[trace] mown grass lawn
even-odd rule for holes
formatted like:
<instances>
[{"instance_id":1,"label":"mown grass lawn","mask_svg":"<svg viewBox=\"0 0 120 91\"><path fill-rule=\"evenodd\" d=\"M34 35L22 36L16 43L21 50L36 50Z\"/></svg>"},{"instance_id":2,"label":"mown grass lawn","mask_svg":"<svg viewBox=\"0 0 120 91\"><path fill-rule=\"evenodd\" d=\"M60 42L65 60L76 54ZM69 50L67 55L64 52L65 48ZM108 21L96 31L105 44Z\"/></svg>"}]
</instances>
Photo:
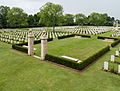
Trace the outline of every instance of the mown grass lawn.
<instances>
[{"instance_id":1,"label":"mown grass lawn","mask_svg":"<svg viewBox=\"0 0 120 91\"><path fill-rule=\"evenodd\" d=\"M37 59L30 57L23 53L11 49L11 45L10 45L0 42L0 91L120 91L120 85L119 87L120 81L120 76L112 74L112 73L102 71L101 69L104 61L109 60L112 53L113 55L115 51L120 45L119 45L116 47L111 49L111 51L109 52L94 63L88 67L88 68L81 72L78 72L71 69L62 67L48 62L46 61L41 61Z\"/></svg>"},{"instance_id":2,"label":"mown grass lawn","mask_svg":"<svg viewBox=\"0 0 120 91\"><path fill-rule=\"evenodd\" d=\"M99 36L110 37L112 37L110 36L116 32L108 31L110 32L102 33L104 34L99 34Z\"/></svg>"},{"instance_id":3,"label":"mown grass lawn","mask_svg":"<svg viewBox=\"0 0 120 91\"><path fill-rule=\"evenodd\" d=\"M110 44L110 42L104 42L104 41L93 38L79 38L71 37L73 38L69 38L58 40L57 39L52 41L48 43L48 54L54 55L57 56L67 56L80 59L80 60L84 60L89 57L96 53L102 49ZM40 44L38 44L34 46L37 50L36 49L35 54L40 56Z\"/></svg>"}]
</instances>

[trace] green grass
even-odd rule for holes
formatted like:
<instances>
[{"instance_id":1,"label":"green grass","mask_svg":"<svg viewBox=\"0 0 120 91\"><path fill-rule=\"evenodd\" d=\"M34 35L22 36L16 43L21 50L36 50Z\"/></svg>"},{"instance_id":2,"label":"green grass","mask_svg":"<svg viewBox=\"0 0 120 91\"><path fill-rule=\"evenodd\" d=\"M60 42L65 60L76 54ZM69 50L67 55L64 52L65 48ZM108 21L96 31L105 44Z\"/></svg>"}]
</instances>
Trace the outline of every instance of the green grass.
<instances>
[{"instance_id":1,"label":"green grass","mask_svg":"<svg viewBox=\"0 0 120 91\"><path fill-rule=\"evenodd\" d=\"M90 56L91 56L96 53L100 50L107 46L107 45L111 43L105 42L104 42L101 40L96 39L92 38L93 39L89 38L80 38L82 39L78 38L73 38L75 37L71 38L70 38L58 40L57 39L53 41L48 43L48 54L54 55L57 56L69 56L75 58L77 58L81 60L84 60ZM38 44L34 46L37 50L35 51L36 55L40 55L40 44Z\"/></svg>"},{"instance_id":2,"label":"green grass","mask_svg":"<svg viewBox=\"0 0 120 91\"><path fill-rule=\"evenodd\" d=\"M45 61L41 61L37 59L30 57L23 53L11 49L11 45L10 45L0 42L0 91L120 91L120 85L119 87L120 81L120 76L107 72L105 72L101 70L102 68L103 62L110 59L110 55L113 54L114 54L115 50L118 49L119 45L116 47L111 49L111 51L109 52L94 63L85 70L81 72L79 72L53 64Z\"/></svg>"},{"instance_id":3,"label":"green grass","mask_svg":"<svg viewBox=\"0 0 120 91\"><path fill-rule=\"evenodd\" d=\"M114 32L110 31L111 32L107 32L102 34L98 34L99 36L110 37L110 35L114 34Z\"/></svg>"}]
</instances>

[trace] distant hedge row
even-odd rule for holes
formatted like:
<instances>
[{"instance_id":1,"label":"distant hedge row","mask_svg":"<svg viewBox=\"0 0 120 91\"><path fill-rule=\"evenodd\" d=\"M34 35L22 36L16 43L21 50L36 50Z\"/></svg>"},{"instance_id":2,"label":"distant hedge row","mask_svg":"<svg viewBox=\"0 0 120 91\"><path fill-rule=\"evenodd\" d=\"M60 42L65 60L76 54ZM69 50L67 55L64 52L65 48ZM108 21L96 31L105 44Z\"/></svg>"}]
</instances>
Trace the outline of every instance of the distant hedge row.
<instances>
[{"instance_id":1,"label":"distant hedge row","mask_svg":"<svg viewBox=\"0 0 120 91\"><path fill-rule=\"evenodd\" d=\"M77 34L73 34L69 35L59 36L58 39L62 39L67 38L78 36L90 38L92 37L89 35Z\"/></svg>"},{"instance_id":2,"label":"distant hedge row","mask_svg":"<svg viewBox=\"0 0 120 91\"><path fill-rule=\"evenodd\" d=\"M111 47L114 47L120 43L120 40L117 40L111 44Z\"/></svg>"},{"instance_id":3,"label":"distant hedge row","mask_svg":"<svg viewBox=\"0 0 120 91\"><path fill-rule=\"evenodd\" d=\"M83 69L87 66L98 58L100 57L110 50L110 46L108 46L104 48L95 54L91 56L85 60L81 61L83 62L78 63L71 60L60 57L55 56L48 54L47 54L45 58L46 60L54 62L60 64L65 65L65 66L73 68L79 70Z\"/></svg>"},{"instance_id":4,"label":"distant hedge row","mask_svg":"<svg viewBox=\"0 0 120 91\"><path fill-rule=\"evenodd\" d=\"M111 39L118 40L118 38L109 37L99 36L98 35L97 39Z\"/></svg>"},{"instance_id":5,"label":"distant hedge row","mask_svg":"<svg viewBox=\"0 0 120 91\"><path fill-rule=\"evenodd\" d=\"M111 37L107 37L99 36L96 38L101 39L114 39L115 40L111 45L111 47L115 47L116 45L120 43L120 39Z\"/></svg>"}]
</instances>

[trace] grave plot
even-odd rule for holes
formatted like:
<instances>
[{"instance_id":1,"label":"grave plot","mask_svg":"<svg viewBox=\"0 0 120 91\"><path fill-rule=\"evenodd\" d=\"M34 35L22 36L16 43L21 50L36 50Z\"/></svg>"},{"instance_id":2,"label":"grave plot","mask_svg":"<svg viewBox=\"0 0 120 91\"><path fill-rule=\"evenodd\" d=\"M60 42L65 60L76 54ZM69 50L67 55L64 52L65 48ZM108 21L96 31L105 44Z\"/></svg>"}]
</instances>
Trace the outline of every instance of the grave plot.
<instances>
[{"instance_id":1,"label":"grave plot","mask_svg":"<svg viewBox=\"0 0 120 91\"><path fill-rule=\"evenodd\" d=\"M102 52L100 51L103 50L105 48L105 52L107 52L109 50L107 46L109 45L108 44L108 43L100 41L101 40L93 39L83 39L85 38L81 39L72 37L70 38L58 40L57 39L52 41L48 43L48 54L52 55L56 57L67 59L71 60L72 61L77 63L81 63L87 60L90 60L91 62L87 62L87 63L91 63L92 61L95 61L95 57L94 59L93 56L97 56L97 57L99 56L98 52ZM34 48L38 49L35 51L35 55L40 56L40 44L36 44L38 45L34 45ZM103 52L99 54L102 55L105 53L102 51ZM106 48L107 47L107 50Z\"/></svg>"}]
</instances>

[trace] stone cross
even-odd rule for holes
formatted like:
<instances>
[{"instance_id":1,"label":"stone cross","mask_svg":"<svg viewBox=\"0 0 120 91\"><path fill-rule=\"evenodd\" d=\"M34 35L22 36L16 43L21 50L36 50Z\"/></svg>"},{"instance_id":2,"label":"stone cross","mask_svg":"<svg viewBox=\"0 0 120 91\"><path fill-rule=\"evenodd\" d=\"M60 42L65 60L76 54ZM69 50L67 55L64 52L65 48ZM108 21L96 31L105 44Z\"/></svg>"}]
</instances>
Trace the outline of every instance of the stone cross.
<instances>
[{"instance_id":1,"label":"stone cross","mask_svg":"<svg viewBox=\"0 0 120 91\"><path fill-rule=\"evenodd\" d=\"M45 60L45 57L48 52L48 48L47 39L48 39L46 35L42 35L44 36L41 36L41 60Z\"/></svg>"},{"instance_id":2,"label":"stone cross","mask_svg":"<svg viewBox=\"0 0 120 91\"><path fill-rule=\"evenodd\" d=\"M103 69L107 71L108 69L108 62L104 62Z\"/></svg>"},{"instance_id":3,"label":"stone cross","mask_svg":"<svg viewBox=\"0 0 120 91\"><path fill-rule=\"evenodd\" d=\"M33 49L34 41L34 33L33 35L32 30L30 30L28 36L28 55L33 56L34 54L34 47Z\"/></svg>"},{"instance_id":4,"label":"stone cross","mask_svg":"<svg viewBox=\"0 0 120 91\"><path fill-rule=\"evenodd\" d=\"M114 62L115 60L115 56L113 55L111 55L111 60L110 61Z\"/></svg>"},{"instance_id":5,"label":"stone cross","mask_svg":"<svg viewBox=\"0 0 120 91\"><path fill-rule=\"evenodd\" d=\"M118 65L118 72L120 75L120 65Z\"/></svg>"}]
</instances>

